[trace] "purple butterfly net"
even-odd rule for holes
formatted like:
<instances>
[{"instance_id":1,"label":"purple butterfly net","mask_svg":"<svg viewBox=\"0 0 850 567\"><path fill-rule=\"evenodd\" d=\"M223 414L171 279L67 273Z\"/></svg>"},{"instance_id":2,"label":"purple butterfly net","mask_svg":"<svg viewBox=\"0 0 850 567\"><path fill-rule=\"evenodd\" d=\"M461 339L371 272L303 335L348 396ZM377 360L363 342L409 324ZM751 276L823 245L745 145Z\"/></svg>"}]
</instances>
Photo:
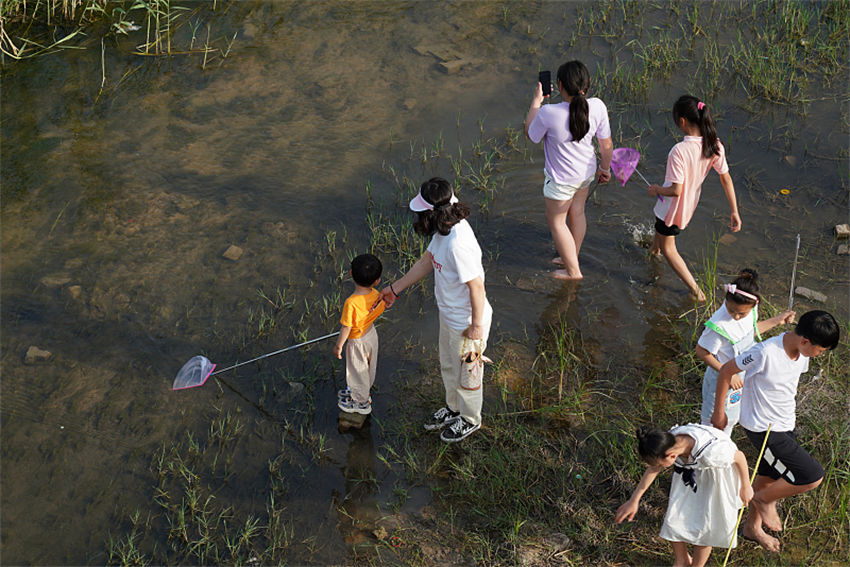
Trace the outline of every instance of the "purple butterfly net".
<instances>
[{"instance_id":1,"label":"purple butterfly net","mask_svg":"<svg viewBox=\"0 0 850 567\"><path fill-rule=\"evenodd\" d=\"M647 185L650 185L646 178L636 169L640 158L640 154L637 150L630 148L617 148L613 150L611 165L611 169L613 173L622 186L625 186L632 174L636 172ZM659 194L658 199L663 201L663 199Z\"/></svg>"}]
</instances>

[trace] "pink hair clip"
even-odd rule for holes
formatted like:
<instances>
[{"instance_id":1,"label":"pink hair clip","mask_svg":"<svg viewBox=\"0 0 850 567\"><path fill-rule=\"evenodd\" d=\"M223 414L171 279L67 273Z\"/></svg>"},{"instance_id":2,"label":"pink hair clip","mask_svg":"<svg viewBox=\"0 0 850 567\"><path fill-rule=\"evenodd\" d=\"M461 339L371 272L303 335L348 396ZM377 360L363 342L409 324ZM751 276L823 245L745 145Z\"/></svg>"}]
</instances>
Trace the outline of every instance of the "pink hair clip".
<instances>
[{"instance_id":1,"label":"pink hair clip","mask_svg":"<svg viewBox=\"0 0 850 567\"><path fill-rule=\"evenodd\" d=\"M751 299L757 303L759 302L758 297L742 290L739 290L735 284L724 284L724 289L727 293L736 294L743 296L743 297Z\"/></svg>"},{"instance_id":2,"label":"pink hair clip","mask_svg":"<svg viewBox=\"0 0 850 567\"><path fill-rule=\"evenodd\" d=\"M697 107L700 111L704 109L706 105L705 104L704 102L700 101L697 103Z\"/></svg>"}]
</instances>

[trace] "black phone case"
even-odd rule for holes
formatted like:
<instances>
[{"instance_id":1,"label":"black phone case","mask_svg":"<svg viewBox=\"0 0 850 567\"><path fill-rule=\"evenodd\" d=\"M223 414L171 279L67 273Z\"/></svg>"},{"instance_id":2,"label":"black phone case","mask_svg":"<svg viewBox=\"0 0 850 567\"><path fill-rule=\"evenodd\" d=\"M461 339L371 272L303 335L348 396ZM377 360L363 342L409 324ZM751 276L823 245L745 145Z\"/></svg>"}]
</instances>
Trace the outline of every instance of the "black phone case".
<instances>
[{"instance_id":1,"label":"black phone case","mask_svg":"<svg viewBox=\"0 0 850 567\"><path fill-rule=\"evenodd\" d=\"M550 71L539 71L539 81L542 86L542 92L544 96L551 95L551 75Z\"/></svg>"}]
</instances>

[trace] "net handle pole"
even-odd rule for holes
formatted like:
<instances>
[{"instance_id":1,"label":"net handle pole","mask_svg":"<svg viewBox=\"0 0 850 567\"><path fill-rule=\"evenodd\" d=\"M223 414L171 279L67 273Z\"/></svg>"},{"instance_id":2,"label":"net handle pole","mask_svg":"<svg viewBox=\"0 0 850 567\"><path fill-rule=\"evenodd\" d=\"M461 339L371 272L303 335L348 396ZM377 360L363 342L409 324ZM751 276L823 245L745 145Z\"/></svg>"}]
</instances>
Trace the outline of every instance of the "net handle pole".
<instances>
[{"instance_id":1,"label":"net handle pole","mask_svg":"<svg viewBox=\"0 0 850 567\"><path fill-rule=\"evenodd\" d=\"M766 432L759 455L756 461L750 480L750 485L753 485L759 466L759 464L764 454L768 437L772 427L772 423L770 423ZM727 551L723 562L722 567L726 567L728 561L732 550L732 544L735 540L738 528L740 524L744 510L744 506L742 506L739 511L736 524L733 533L732 539L727 547Z\"/></svg>"},{"instance_id":2,"label":"net handle pole","mask_svg":"<svg viewBox=\"0 0 850 567\"><path fill-rule=\"evenodd\" d=\"M332 333L313 339L294 345L260 356L250 360L235 364L229 367L213 372L210 376L217 374L263 359L269 357L291 350L299 348L340 334L338 331Z\"/></svg>"},{"instance_id":3,"label":"net handle pole","mask_svg":"<svg viewBox=\"0 0 850 567\"><path fill-rule=\"evenodd\" d=\"M636 167L634 170L635 174L636 172L640 178L645 182L647 186L650 186L650 184L646 179L640 172Z\"/></svg>"}]
</instances>

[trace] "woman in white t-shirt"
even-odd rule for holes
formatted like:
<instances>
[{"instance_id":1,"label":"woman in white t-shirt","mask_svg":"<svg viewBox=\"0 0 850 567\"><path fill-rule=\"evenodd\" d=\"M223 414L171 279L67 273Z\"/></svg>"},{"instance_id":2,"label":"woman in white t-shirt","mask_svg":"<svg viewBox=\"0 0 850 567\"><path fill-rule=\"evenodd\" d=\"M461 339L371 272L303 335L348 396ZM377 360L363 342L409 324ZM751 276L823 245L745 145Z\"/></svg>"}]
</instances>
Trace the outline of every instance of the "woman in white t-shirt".
<instances>
[{"instance_id":1,"label":"woman in white t-shirt","mask_svg":"<svg viewBox=\"0 0 850 567\"><path fill-rule=\"evenodd\" d=\"M711 425L718 373L723 364L749 348L755 343L756 337L761 341L761 334L782 323L792 323L795 315L793 311L787 311L758 323L759 287L755 270L743 269L734 283L723 285L726 292L724 303L705 324L705 329L699 339L696 348L696 355L708 365L703 378L701 420L702 425ZM740 404L744 375L742 373L733 377L731 387L727 394L725 411L728 417L728 422L724 430L730 434L733 427L738 423L740 415Z\"/></svg>"},{"instance_id":2,"label":"woman in white t-shirt","mask_svg":"<svg viewBox=\"0 0 850 567\"><path fill-rule=\"evenodd\" d=\"M405 275L383 289L380 298L389 308L402 291L433 272L435 279L435 294L440 316L439 354L445 393L446 405L435 412L423 426L428 430L442 430L441 439L446 442L460 441L480 427L483 392L481 384L473 385L461 383L462 359L467 353L474 352L483 355L492 319L492 310L485 293L481 250L470 225L466 220L470 213L469 206L457 200L447 180L436 177L423 183L418 194L409 204L418 217L413 227L418 233L433 237L427 250Z\"/></svg>"},{"instance_id":3,"label":"woman in white t-shirt","mask_svg":"<svg viewBox=\"0 0 850 567\"><path fill-rule=\"evenodd\" d=\"M579 279L583 277L577 260L586 231L585 205L591 181L596 178L598 182L605 183L610 180L610 164L614 151L606 105L599 98L586 98L590 85L590 76L587 67L579 61L569 61L559 68L557 74L558 88L564 102L542 106L544 96L539 81L525 121L525 133L535 144L543 140L545 159L545 180L543 188L546 207L546 218L559 256L552 260L556 263L565 267L551 274L558 279ZM592 140L595 135L599 145L601 162L598 168Z\"/></svg>"}]
</instances>

